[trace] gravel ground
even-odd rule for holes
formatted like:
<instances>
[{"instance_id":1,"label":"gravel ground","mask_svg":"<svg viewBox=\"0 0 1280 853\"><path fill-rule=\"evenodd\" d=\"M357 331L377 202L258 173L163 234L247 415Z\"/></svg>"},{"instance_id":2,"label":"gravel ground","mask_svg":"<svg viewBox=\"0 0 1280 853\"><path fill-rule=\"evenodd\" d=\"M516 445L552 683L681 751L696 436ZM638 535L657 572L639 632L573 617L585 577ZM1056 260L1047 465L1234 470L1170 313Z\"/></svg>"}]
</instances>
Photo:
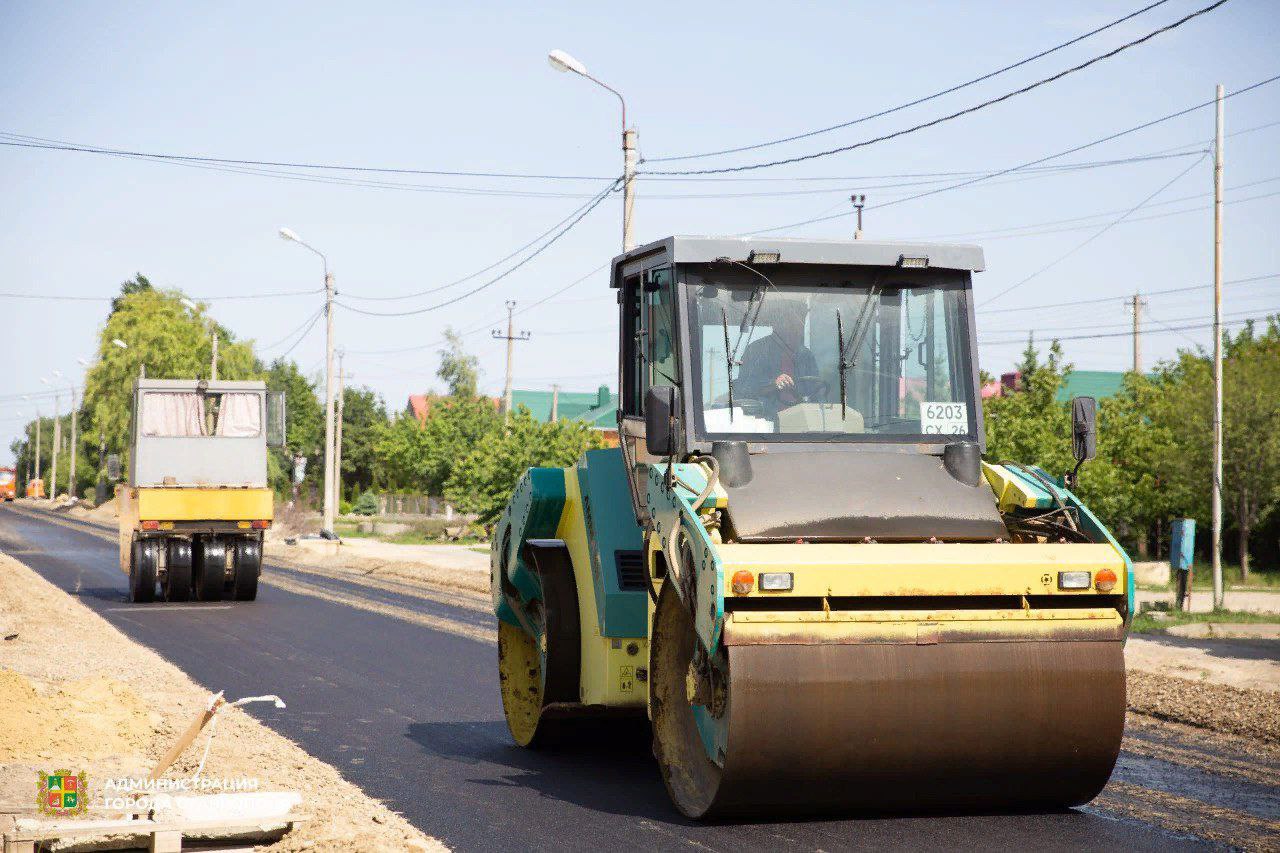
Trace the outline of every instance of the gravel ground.
<instances>
[{"instance_id":1,"label":"gravel ground","mask_svg":"<svg viewBox=\"0 0 1280 853\"><path fill-rule=\"evenodd\" d=\"M1128 704L1131 711L1162 719L1178 722L1217 732L1225 732L1272 744L1280 744L1280 694L1195 681L1131 669L1128 674Z\"/></svg>"},{"instance_id":2,"label":"gravel ground","mask_svg":"<svg viewBox=\"0 0 1280 853\"><path fill-rule=\"evenodd\" d=\"M0 741L0 816L33 812L37 770L68 768L87 771L90 802L96 785L123 776L146 776L148 770L207 705L208 694L177 668L150 650L129 640L112 626L12 558L0 554L0 707L5 711L6 731ZM267 849L274 851L331 850L391 851L448 849L346 781L333 768L236 708L221 714L202 777L209 779L258 778L261 790L297 790L303 795L301 811L313 817ZM166 774L169 779L191 778L208 741L206 733L197 738ZM58 710L58 725L43 736L35 718L20 708L23 700ZM110 701L112 738L104 740L91 715Z\"/></svg>"}]
</instances>

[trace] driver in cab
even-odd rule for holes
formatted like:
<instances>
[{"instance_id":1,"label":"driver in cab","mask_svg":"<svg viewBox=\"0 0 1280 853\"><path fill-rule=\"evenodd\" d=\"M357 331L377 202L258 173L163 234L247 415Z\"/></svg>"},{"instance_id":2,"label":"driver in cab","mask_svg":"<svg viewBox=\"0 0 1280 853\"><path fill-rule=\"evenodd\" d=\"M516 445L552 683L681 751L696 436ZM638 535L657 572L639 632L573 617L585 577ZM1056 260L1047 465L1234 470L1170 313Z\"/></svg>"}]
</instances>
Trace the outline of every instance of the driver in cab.
<instances>
[{"instance_id":1,"label":"driver in cab","mask_svg":"<svg viewBox=\"0 0 1280 853\"><path fill-rule=\"evenodd\" d=\"M775 311L771 334L750 343L744 351L739 374L734 384L740 389L743 397L761 401L769 415L773 415L800 402L803 394L801 385L816 379L818 372L815 356L803 344L807 307L803 302L789 300L774 303Z\"/></svg>"}]
</instances>

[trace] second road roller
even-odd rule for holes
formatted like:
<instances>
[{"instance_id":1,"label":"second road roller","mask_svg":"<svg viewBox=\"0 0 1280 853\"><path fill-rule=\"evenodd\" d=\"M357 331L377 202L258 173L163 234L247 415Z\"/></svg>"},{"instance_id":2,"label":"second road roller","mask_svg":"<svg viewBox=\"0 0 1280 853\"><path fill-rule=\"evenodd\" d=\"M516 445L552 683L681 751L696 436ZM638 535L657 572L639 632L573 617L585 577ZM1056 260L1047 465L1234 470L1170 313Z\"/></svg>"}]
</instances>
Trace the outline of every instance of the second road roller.
<instances>
[{"instance_id":1,"label":"second road roller","mask_svg":"<svg viewBox=\"0 0 1280 853\"><path fill-rule=\"evenodd\" d=\"M694 819L862 811L1065 807L1087 803L1103 789L1118 757L1125 711L1124 641L1133 606L1132 564L1116 540L1071 490L1077 469L1096 452L1096 405L1089 397L1071 401L1074 471L1052 472L1014 461L986 460L971 280L985 260L977 246L854 241L672 237L626 252L611 264L619 311L619 447L589 451L571 468L533 468L523 475L493 532L491 581L498 626L500 691L511 736L527 748L571 738L584 717L648 713L661 775L678 811Z\"/></svg>"}]
</instances>

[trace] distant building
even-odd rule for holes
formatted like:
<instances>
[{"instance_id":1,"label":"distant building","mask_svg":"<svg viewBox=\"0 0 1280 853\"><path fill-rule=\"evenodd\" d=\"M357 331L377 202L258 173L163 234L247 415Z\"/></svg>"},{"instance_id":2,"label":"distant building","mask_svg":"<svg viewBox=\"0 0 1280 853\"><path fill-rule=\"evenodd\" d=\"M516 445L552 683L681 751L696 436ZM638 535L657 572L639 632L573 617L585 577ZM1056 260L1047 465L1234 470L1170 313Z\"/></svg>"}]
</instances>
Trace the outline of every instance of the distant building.
<instances>
[{"instance_id":1,"label":"distant building","mask_svg":"<svg viewBox=\"0 0 1280 853\"><path fill-rule=\"evenodd\" d=\"M576 420L584 422L592 429L602 432L611 446L617 444L617 420L618 398L606 385L600 385L596 392L579 392L528 390L512 390L513 407L525 406L536 420L546 422L554 420Z\"/></svg>"},{"instance_id":2,"label":"distant building","mask_svg":"<svg viewBox=\"0 0 1280 853\"><path fill-rule=\"evenodd\" d=\"M1105 371L1073 370L1065 379L1058 389L1056 399L1061 403L1077 396L1088 396L1100 400L1121 393L1126 372L1120 371ZM995 396L1002 396L1019 391L1021 384L1021 374L1017 371L1003 373L1000 378L984 384L981 389L981 395L983 399Z\"/></svg>"},{"instance_id":3,"label":"distant building","mask_svg":"<svg viewBox=\"0 0 1280 853\"><path fill-rule=\"evenodd\" d=\"M611 447L618 444L617 425L618 397L605 385L601 385L595 392L574 392L512 389L513 408L526 407L536 421L547 422L554 420L577 420L600 432ZM408 397L406 412L414 416L420 423L425 424L434 406L449 398L445 395L415 394ZM492 402L500 409L502 398L493 398Z\"/></svg>"}]
</instances>

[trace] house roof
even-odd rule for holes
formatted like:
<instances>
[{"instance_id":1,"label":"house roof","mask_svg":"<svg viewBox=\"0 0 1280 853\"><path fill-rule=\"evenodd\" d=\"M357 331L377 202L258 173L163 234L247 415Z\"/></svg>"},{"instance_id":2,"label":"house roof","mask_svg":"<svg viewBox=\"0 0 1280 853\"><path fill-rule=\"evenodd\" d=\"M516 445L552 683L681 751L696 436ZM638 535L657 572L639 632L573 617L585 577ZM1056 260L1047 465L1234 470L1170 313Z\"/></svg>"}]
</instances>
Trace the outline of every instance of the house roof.
<instances>
[{"instance_id":1,"label":"house roof","mask_svg":"<svg viewBox=\"0 0 1280 853\"><path fill-rule=\"evenodd\" d=\"M1122 389L1125 372L1117 371L1103 371L1073 370L1059 387L1056 397L1057 401L1065 401L1077 396L1089 396L1100 400L1118 394Z\"/></svg>"},{"instance_id":2,"label":"house roof","mask_svg":"<svg viewBox=\"0 0 1280 853\"><path fill-rule=\"evenodd\" d=\"M617 396L609 391L608 386L602 385L594 392L559 392L556 404L557 420L580 420L599 428L616 428ZM536 420L545 422L550 420L554 391L512 389L512 407L525 406Z\"/></svg>"}]
</instances>

